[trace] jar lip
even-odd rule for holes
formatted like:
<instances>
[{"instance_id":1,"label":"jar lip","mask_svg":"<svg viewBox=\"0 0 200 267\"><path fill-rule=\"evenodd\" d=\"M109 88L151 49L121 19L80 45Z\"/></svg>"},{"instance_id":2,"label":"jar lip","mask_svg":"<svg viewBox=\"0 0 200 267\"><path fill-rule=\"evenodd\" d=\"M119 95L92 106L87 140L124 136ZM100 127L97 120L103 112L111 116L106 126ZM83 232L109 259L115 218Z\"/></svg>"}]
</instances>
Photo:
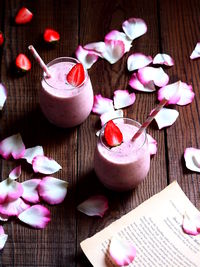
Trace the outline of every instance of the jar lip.
<instances>
[{"instance_id":1,"label":"jar lip","mask_svg":"<svg viewBox=\"0 0 200 267\"><path fill-rule=\"evenodd\" d=\"M131 124L137 127L138 127L138 130L141 126L141 124L137 121L133 119L125 117L118 117L114 119L111 120L115 123L117 122L115 121L123 120L123 124L125 122L128 122L124 124ZM106 145L104 138L104 131L106 126L108 122L106 123L102 126L102 127L100 131L99 138L99 140L103 147L107 149L108 151L112 151L111 148L113 147L108 147L110 146ZM141 146L136 149L133 150L136 151L137 151L141 149L145 144L148 140L147 139L147 134L145 129L142 135L144 134L144 140L141 145Z\"/></svg>"},{"instance_id":2,"label":"jar lip","mask_svg":"<svg viewBox=\"0 0 200 267\"><path fill-rule=\"evenodd\" d=\"M71 62L76 64L81 63L78 59L71 57L60 57L56 58L47 63L47 67L51 66L57 63L64 62ZM88 76L88 73L84 66L83 65L85 75L85 79L84 80L81 84L77 86L72 86L71 84L71 88L67 88L67 90L72 90L70 91L77 89L78 89L83 86ZM47 77L45 74L45 72L43 72L43 79L47 85L54 89L58 89L58 90L61 88L55 88L57 87L53 86L48 82Z\"/></svg>"}]
</instances>

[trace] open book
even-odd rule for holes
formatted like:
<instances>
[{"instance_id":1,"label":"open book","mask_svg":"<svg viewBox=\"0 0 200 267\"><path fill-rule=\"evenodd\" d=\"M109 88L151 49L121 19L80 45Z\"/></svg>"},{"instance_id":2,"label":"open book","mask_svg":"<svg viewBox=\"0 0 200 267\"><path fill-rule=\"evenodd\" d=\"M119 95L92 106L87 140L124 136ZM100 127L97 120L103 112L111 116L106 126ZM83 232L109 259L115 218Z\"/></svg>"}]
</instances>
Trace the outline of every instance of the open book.
<instances>
[{"instance_id":1,"label":"open book","mask_svg":"<svg viewBox=\"0 0 200 267\"><path fill-rule=\"evenodd\" d=\"M198 211L186 196L176 181L175 181L159 193L155 195L130 212L114 222L104 229L92 237L81 242L81 247L82 249L93 266L98 267L113 267L115 266L110 258L108 251L109 244L112 237L117 234L122 238L129 240L136 246L136 256L134 260L129 266L136 267L200 267L200 235L194 236L188 235L183 232L182 227L183 216L186 212L191 215L199 213Z\"/></svg>"}]
</instances>

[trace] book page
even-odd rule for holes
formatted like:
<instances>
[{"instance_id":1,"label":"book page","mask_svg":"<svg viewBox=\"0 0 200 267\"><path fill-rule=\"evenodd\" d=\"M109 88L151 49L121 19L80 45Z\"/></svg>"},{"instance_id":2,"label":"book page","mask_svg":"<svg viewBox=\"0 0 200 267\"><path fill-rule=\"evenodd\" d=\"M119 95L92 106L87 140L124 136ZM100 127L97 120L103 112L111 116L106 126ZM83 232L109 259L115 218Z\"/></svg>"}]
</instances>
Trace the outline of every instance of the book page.
<instances>
[{"instance_id":1,"label":"book page","mask_svg":"<svg viewBox=\"0 0 200 267\"><path fill-rule=\"evenodd\" d=\"M111 238L116 234L124 239L130 240L136 246L136 256L133 262L128 266L135 267L200 267L200 235L194 236L188 235L183 232L182 227L183 216L186 212L191 215L199 213L198 211L183 192L177 182L175 181L159 193L155 195L130 212L111 224L107 227L92 237L81 242L81 248L93 266L98 267L113 267L115 266L109 256L108 250Z\"/></svg>"}]
</instances>

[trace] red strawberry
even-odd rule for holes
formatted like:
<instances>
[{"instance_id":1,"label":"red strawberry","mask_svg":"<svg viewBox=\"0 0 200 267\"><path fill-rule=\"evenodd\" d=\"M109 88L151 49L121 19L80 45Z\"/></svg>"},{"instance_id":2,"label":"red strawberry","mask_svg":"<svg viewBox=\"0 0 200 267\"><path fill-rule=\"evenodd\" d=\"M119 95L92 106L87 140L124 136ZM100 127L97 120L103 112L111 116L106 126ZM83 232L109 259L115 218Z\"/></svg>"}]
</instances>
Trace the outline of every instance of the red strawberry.
<instances>
[{"instance_id":1,"label":"red strawberry","mask_svg":"<svg viewBox=\"0 0 200 267\"><path fill-rule=\"evenodd\" d=\"M74 65L67 75L66 78L68 83L75 87L81 85L83 82L85 78L85 74L83 66L81 63L77 63L79 64Z\"/></svg>"},{"instance_id":2,"label":"red strawberry","mask_svg":"<svg viewBox=\"0 0 200 267\"><path fill-rule=\"evenodd\" d=\"M26 7L22 7L18 12L15 18L15 23L18 24L25 24L31 21L33 16L33 15Z\"/></svg>"},{"instance_id":3,"label":"red strawberry","mask_svg":"<svg viewBox=\"0 0 200 267\"><path fill-rule=\"evenodd\" d=\"M45 29L43 37L45 41L50 43L54 42L58 42L56 41L60 40L60 34L54 30L52 29Z\"/></svg>"},{"instance_id":4,"label":"red strawberry","mask_svg":"<svg viewBox=\"0 0 200 267\"><path fill-rule=\"evenodd\" d=\"M121 144L123 140L123 136L120 130L112 120L108 121L110 122L107 122L105 129L104 134L105 139L108 145L111 147L117 146Z\"/></svg>"},{"instance_id":5,"label":"red strawberry","mask_svg":"<svg viewBox=\"0 0 200 267\"><path fill-rule=\"evenodd\" d=\"M23 54L19 54L16 59L15 63L16 63L17 68L23 71L29 71L31 68L31 64L30 60L26 57L27 56Z\"/></svg>"},{"instance_id":6,"label":"red strawberry","mask_svg":"<svg viewBox=\"0 0 200 267\"><path fill-rule=\"evenodd\" d=\"M0 30L0 47L2 45L4 41L4 37L2 32Z\"/></svg>"}]
</instances>

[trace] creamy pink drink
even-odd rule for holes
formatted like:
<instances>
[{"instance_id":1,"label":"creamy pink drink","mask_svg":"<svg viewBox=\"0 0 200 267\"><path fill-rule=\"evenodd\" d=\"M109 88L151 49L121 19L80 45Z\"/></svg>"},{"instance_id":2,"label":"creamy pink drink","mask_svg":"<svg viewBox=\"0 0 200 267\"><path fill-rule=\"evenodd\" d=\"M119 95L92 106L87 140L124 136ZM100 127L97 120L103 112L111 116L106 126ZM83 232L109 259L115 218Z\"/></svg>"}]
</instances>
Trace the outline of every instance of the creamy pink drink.
<instances>
[{"instance_id":1,"label":"creamy pink drink","mask_svg":"<svg viewBox=\"0 0 200 267\"><path fill-rule=\"evenodd\" d=\"M108 147L105 140L104 135L105 125L101 130L94 157L94 168L97 175L100 181L108 188L117 191L124 191L129 190L135 187L144 180L149 170L150 166L150 156L146 134L146 133L141 134L133 143L132 138L134 134L135 134L140 126L140 124L133 120L125 118L119 118L113 120L122 133L123 137L123 142L119 146L113 147Z\"/></svg>"},{"instance_id":2,"label":"creamy pink drink","mask_svg":"<svg viewBox=\"0 0 200 267\"><path fill-rule=\"evenodd\" d=\"M80 124L87 118L91 111L93 104L93 91L90 79L85 69L85 78L83 82L78 86L74 87L67 82L66 76L75 64L79 63L76 59L65 57L61 57L63 58L58 58L50 62L47 66L52 76L48 78L45 73L42 80L42 87L39 93L39 98L40 104L42 111L46 117L49 121L57 126L66 128L75 126Z\"/></svg>"}]
</instances>

